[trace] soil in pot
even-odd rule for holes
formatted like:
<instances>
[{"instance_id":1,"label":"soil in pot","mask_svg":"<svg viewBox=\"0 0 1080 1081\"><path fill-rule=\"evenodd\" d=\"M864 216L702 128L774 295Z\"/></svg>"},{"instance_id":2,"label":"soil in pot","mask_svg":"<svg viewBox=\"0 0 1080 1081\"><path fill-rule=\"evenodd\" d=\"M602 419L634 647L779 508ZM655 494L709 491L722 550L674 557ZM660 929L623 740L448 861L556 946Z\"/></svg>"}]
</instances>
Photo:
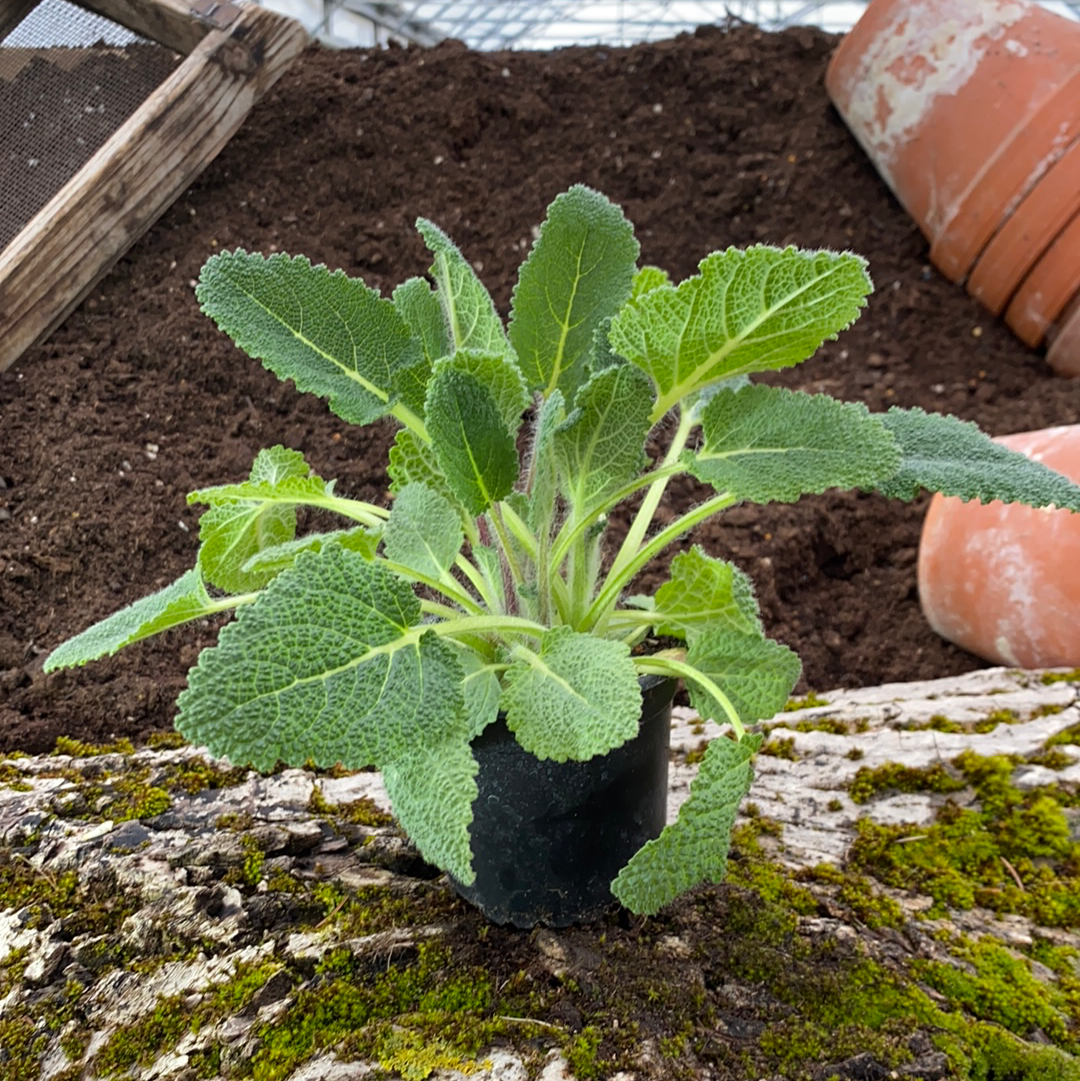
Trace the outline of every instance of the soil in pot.
<instances>
[{"instance_id":1,"label":"soil in pot","mask_svg":"<svg viewBox=\"0 0 1080 1081\"><path fill-rule=\"evenodd\" d=\"M813 360L773 380L886 408L893 404L954 412L998 434L1080 421L1077 391L968 296L930 268L926 243L829 104L822 78L838 38L805 28L772 35L738 24L647 46L570 48L553 53L474 54L451 42L432 50L309 51L268 95L218 159L50 339L0 376L0 748L41 752L65 735L98 743L171 729L175 698L200 648L215 641L216 625L197 625L80 670L41 677L43 652L119 606L176 579L194 561L198 512L184 501L194 487L244 477L259 448L279 442L305 451L314 468L355 498L381 499L388 429L349 430L314 399L302 397L237 352L199 312L190 286L206 256L224 247L298 252L361 276L385 292L431 262L412 226L417 214L437 221L462 246L504 311L534 228L554 194L582 180L621 204L637 226L643 259L685 278L709 250L761 241L865 253L878 289L860 321ZM914 563L924 505L893 504L872 494L825 494L791 506L739 507L695 538L717 555L729 555L755 579L768 631L803 656L805 691L953 674L984 663L935 636L918 609ZM671 510L701 496L686 482L670 489Z\"/></svg>"}]
</instances>

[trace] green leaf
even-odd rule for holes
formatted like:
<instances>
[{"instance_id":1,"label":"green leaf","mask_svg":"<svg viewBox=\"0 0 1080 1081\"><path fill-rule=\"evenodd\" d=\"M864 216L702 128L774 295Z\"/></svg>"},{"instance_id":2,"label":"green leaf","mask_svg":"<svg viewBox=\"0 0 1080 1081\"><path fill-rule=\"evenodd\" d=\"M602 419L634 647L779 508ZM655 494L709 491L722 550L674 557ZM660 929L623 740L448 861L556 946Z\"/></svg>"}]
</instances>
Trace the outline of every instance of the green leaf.
<instances>
[{"instance_id":1,"label":"green leaf","mask_svg":"<svg viewBox=\"0 0 1080 1081\"><path fill-rule=\"evenodd\" d=\"M521 746L539 758L559 761L586 760L620 746L635 735L640 724L641 694L635 667L630 658L629 647L620 642L605 640L561 626L544 633L539 654L530 653L517 661L506 671L501 704L509 726Z\"/></svg>"},{"instance_id":2,"label":"green leaf","mask_svg":"<svg viewBox=\"0 0 1080 1081\"><path fill-rule=\"evenodd\" d=\"M505 332L490 295L460 251L443 231L426 219L420 218L415 224L426 245L436 258L429 270L438 287L437 296L440 302L453 346L457 349L469 349L484 353L501 353L509 351Z\"/></svg>"},{"instance_id":3,"label":"green leaf","mask_svg":"<svg viewBox=\"0 0 1080 1081\"><path fill-rule=\"evenodd\" d=\"M695 477L745 500L758 503L795 501L803 494L821 492L831 487L851 488L871 485L895 472L901 457L890 432L861 403L841 402L824 395L811 395L775 387L752 385L740 390L715 394L702 411L703 446L696 452L685 452L681 460Z\"/></svg>"},{"instance_id":4,"label":"green leaf","mask_svg":"<svg viewBox=\"0 0 1080 1081\"><path fill-rule=\"evenodd\" d=\"M716 629L726 628L740 633L761 636L762 630L759 611L751 579L732 563L711 557L697 544L689 550L677 554L672 561L669 580L660 587L650 608L656 614L655 633L693 641L700 634Z\"/></svg>"},{"instance_id":5,"label":"green leaf","mask_svg":"<svg viewBox=\"0 0 1080 1081\"><path fill-rule=\"evenodd\" d=\"M304 551L319 551L328 544L337 544L349 550L361 553L365 559L374 559L382 532L373 531L361 526L307 535L281 544L265 548L249 558L242 567L243 571L253 573L270 573L274 575L292 565L299 554Z\"/></svg>"},{"instance_id":6,"label":"green leaf","mask_svg":"<svg viewBox=\"0 0 1080 1081\"><path fill-rule=\"evenodd\" d=\"M500 708L501 684L499 678L500 667L487 664L476 653L464 648L459 655L465 675L463 687L470 739L475 738L491 723L496 720Z\"/></svg>"},{"instance_id":7,"label":"green leaf","mask_svg":"<svg viewBox=\"0 0 1080 1081\"><path fill-rule=\"evenodd\" d=\"M445 316L438 297L423 277L413 277L402 283L393 291L392 298L394 306L415 339L419 341L429 368L438 360L452 352L453 344L450 339Z\"/></svg>"},{"instance_id":8,"label":"green leaf","mask_svg":"<svg viewBox=\"0 0 1080 1081\"><path fill-rule=\"evenodd\" d=\"M494 396L476 377L452 367L442 368L433 378L429 390L426 409L427 424L432 440L438 465L453 493L471 515L479 515L510 492L517 477L518 466L516 441L503 423Z\"/></svg>"},{"instance_id":9,"label":"green leaf","mask_svg":"<svg viewBox=\"0 0 1080 1081\"><path fill-rule=\"evenodd\" d=\"M464 539L459 512L442 495L424 484L414 483L405 486L397 495L383 533L385 554L390 560L437 581L448 574L461 548Z\"/></svg>"},{"instance_id":10,"label":"green leaf","mask_svg":"<svg viewBox=\"0 0 1080 1081\"><path fill-rule=\"evenodd\" d=\"M453 738L437 739L419 739L408 754L382 764L383 780L395 814L401 826L428 862L448 872L465 885L475 882L468 831L473 817L472 806L478 791L475 780L477 765L472 754L468 736L455 733Z\"/></svg>"},{"instance_id":11,"label":"green leaf","mask_svg":"<svg viewBox=\"0 0 1080 1081\"><path fill-rule=\"evenodd\" d=\"M634 276L630 300L635 301L654 289L670 285L670 277L667 271L653 265L645 265L638 270Z\"/></svg>"},{"instance_id":12,"label":"green leaf","mask_svg":"<svg viewBox=\"0 0 1080 1081\"><path fill-rule=\"evenodd\" d=\"M558 389L539 405L533 431L533 444L530 455L529 496L530 504L527 522L531 530L538 536L548 535L553 527L558 478L555 458L552 448L556 430L566 419L564 398Z\"/></svg>"},{"instance_id":13,"label":"green leaf","mask_svg":"<svg viewBox=\"0 0 1080 1081\"><path fill-rule=\"evenodd\" d=\"M643 448L651 425L649 420L653 399L649 379L638 369L628 364L604 369L583 384L576 395L574 410L555 432L553 447L561 477L561 487L580 516L602 502L605 497L638 475L647 461Z\"/></svg>"},{"instance_id":14,"label":"green leaf","mask_svg":"<svg viewBox=\"0 0 1080 1081\"><path fill-rule=\"evenodd\" d=\"M786 646L757 634L740 633L734 630L720 629L697 635L689 645L687 663L709 678L727 696L744 726L772 717L784 708L801 672L801 663L797 655ZM699 684L688 676L686 682L691 702L702 718L725 722L727 715L721 704Z\"/></svg>"},{"instance_id":15,"label":"green leaf","mask_svg":"<svg viewBox=\"0 0 1080 1081\"><path fill-rule=\"evenodd\" d=\"M700 273L677 286L656 286L617 313L611 329L611 342L615 351L647 371L660 393L656 416L710 384L743 373L777 370L800 363L856 319L871 288L864 260L855 255L758 245L745 250L731 248L707 256L699 265Z\"/></svg>"},{"instance_id":16,"label":"green leaf","mask_svg":"<svg viewBox=\"0 0 1080 1081\"><path fill-rule=\"evenodd\" d=\"M530 388L542 390L546 398L558 387L569 402L584 379L595 332L601 321L614 314L630 295L639 246L621 209L597 192L577 184L553 200L534 246L522 267L513 294L509 337Z\"/></svg>"},{"instance_id":17,"label":"green leaf","mask_svg":"<svg viewBox=\"0 0 1080 1081\"><path fill-rule=\"evenodd\" d=\"M894 407L879 417L899 445L903 457L898 470L886 480L880 480L874 485L887 497L911 501L923 488L965 500L1019 502L1035 507L1054 506L1075 512L1080 511L1080 487L1061 474L994 441L974 425L950 416Z\"/></svg>"},{"instance_id":18,"label":"green leaf","mask_svg":"<svg viewBox=\"0 0 1080 1081\"><path fill-rule=\"evenodd\" d=\"M239 250L215 254L203 267L196 293L203 310L238 346L282 379L293 379L298 390L329 399L329 409L351 424L368 424L389 412L394 402L396 372L413 367L421 350L391 301L341 271L331 272L323 265L313 266L307 258L275 254L268 258Z\"/></svg>"},{"instance_id":19,"label":"green leaf","mask_svg":"<svg viewBox=\"0 0 1080 1081\"><path fill-rule=\"evenodd\" d=\"M421 852L457 874L469 875L467 829L476 788L463 753L469 740L458 651L419 625L421 605L408 586L381 565L333 544L316 553L304 552L221 632L217 646L203 651L180 698L177 728L187 739L233 761L267 771L280 761L297 767L310 760L319 766L376 767L393 774L395 809ZM418 779L433 770L438 785L421 786ZM446 754L446 762L438 770L431 757Z\"/></svg>"},{"instance_id":20,"label":"green leaf","mask_svg":"<svg viewBox=\"0 0 1080 1081\"><path fill-rule=\"evenodd\" d=\"M390 450L387 470L392 482L390 490L396 493L409 483L423 483L436 490L445 492L447 488L446 479L438 465L433 448L420 440L413 431L403 428L396 433L394 443Z\"/></svg>"},{"instance_id":21,"label":"green leaf","mask_svg":"<svg viewBox=\"0 0 1080 1081\"><path fill-rule=\"evenodd\" d=\"M473 350L463 349L439 361L434 368L436 373L448 367L468 373L488 389L495 401L500 417L508 431L516 433L520 426L523 414L530 404L530 395L523 377L512 356L506 353L498 354L480 353Z\"/></svg>"},{"instance_id":22,"label":"green leaf","mask_svg":"<svg viewBox=\"0 0 1080 1081\"><path fill-rule=\"evenodd\" d=\"M626 908L639 915L651 915L689 889L704 883L719 883L725 877L733 827L741 803L753 781L752 755L760 748L761 735L751 735L738 742L719 737L711 741L676 821L666 826L659 837L647 842L620 872L612 884L612 892Z\"/></svg>"},{"instance_id":23,"label":"green leaf","mask_svg":"<svg viewBox=\"0 0 1080 1081\"><path fill-rule=\"evenodd\" d=\"M121 648L171 628L222 610L222 605L209 597L198 568L192 568L170 585L133 603L64 642L49 654L43 667L46 672L65 667L81 666L92 660L115 653Z\"/></svg>"}]
</instances>

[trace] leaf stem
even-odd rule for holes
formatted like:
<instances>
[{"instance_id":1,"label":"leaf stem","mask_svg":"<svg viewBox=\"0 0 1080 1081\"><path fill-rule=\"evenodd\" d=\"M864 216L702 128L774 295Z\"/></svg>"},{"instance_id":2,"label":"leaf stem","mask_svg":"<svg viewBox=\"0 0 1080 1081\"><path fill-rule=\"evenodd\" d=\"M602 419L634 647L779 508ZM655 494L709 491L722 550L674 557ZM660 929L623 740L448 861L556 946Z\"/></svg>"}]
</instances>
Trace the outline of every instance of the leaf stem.
<instances>
[{"instance_id":1,"label":"leaf stem","mask_svg":"<svg viewBox=\"0 0 1080 1081\"><path fill-rule=\"evenodd\" d=\"M716 701L722 709L738 741L744 738L746 731L731 700L716 684L713 680L690 664L669 656L659 655L631 657L638 670L645 673L680 677L696 684Z\"/></svg>"},{"instance_id":2,"label":"leaf stem","mask_svg":"<svg viewBox=\"0 0 1080 1081\"><path fill-rule=\"evenodd\" d=\"M603 631L621 592L637 573L671 543L706 519L738 502L738 498L727 491L713 497L680 517L656 534L619 568L613 566L606 577L603 587L586 616L587 624L596 632Z\"/></svg>"}]
</instances>

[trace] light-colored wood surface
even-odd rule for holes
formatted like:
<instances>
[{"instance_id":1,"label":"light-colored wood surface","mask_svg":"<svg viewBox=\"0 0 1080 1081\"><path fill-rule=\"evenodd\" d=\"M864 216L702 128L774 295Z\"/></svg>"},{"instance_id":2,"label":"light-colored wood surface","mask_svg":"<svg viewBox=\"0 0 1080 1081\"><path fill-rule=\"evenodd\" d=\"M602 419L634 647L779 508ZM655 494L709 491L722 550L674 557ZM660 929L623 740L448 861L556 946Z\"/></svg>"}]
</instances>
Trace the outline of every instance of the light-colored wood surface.
<instances>
[{"instance_id":1,"label":"light-colored wood surface","mask_svg":"<svg viewBox=\"0 0 1080 1081\"><path fill-rule=\"evenodd\" d=\"M299 24L262 8L247 6L227 30L211 32L174 73L0 253L0 372L10 366L27 348L57 327L101 278L221 150L257 101L307 45L307 34Z\"/></svg>"},{"instance_id":2,"label":"light-colored wood surface","mask_svg":"<svg viewBox=\"0 0 1080 1081\"><path fill-rule=\"evenodd\" d=\"M210 22L192 17L192 3L187 0L75 0L80 6L108 18L132 31L185 55L191 53L214 27Z\"/></svg>"}]
</instances>

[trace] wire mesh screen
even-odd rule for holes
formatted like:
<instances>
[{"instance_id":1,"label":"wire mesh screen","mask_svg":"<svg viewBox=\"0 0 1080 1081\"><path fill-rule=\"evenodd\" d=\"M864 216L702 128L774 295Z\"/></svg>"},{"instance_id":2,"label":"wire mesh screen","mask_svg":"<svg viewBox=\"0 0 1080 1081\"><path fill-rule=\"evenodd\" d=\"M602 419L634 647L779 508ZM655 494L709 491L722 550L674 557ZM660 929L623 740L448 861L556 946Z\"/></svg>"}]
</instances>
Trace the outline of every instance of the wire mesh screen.
<instances>
[{"instance_id":1,"label":"wire mesh screen","mask_svg":"<svg viewBox=\"0 0 1080 1081\"><path fill-rule=\"evenodd\" d=\"M183 58L158 44L142 39L107 19L62 0L43 0L0 43L0 250L6 247L34 216L140 106Z\"/></svg>"}]
</instances>

